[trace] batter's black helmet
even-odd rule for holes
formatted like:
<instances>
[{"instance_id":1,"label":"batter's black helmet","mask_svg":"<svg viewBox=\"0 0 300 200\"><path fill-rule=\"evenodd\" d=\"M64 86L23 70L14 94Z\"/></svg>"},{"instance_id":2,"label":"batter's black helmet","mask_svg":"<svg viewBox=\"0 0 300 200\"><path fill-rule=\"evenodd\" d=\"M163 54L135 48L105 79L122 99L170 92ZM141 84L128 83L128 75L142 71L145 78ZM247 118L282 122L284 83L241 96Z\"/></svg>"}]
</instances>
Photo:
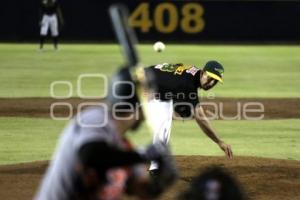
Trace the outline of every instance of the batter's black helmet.
<instances>
[{"instance_id":1,"label":"batter's black helmet","mask_svg":"<svg viewBox=\"0 0 300 200\"><path fill-rule=\"evenodd\" d=\"M132 106L136 106L139 102L139 100L136 93L136 85L132 78L132 76L129 68L122 67L118 72L114 74L110 82L107 99L108 103L113 107L120 109L124 109L128 108Z\"/></svg>"}]
</instances>

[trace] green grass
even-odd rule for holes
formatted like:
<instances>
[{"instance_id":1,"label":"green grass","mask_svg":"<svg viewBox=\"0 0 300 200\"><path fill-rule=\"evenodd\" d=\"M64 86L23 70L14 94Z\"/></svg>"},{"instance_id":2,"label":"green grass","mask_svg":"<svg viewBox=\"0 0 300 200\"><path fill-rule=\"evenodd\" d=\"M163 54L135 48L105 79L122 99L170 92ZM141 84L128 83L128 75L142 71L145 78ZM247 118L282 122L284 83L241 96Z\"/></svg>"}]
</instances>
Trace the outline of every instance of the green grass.
<instances>
[{"instance_id":1,"label":"green grass","mask_svg":"<svg viewBox=\"0 0 300 200\"><path fill-rule=\"evenodd\" d=\"M274 120L252 121L212 121L213 127L217 130L218 134L223 140L231 145L235 155L239 155L265 157L300 160L300 138L299 134L300 128L299 120ZM182 122L178 121L172 125L171 142L173 153L177 155L223 155L223 153L216 144L212 142L198 127L194 121L186 121ZM133 139L136 144L145 144L150 137L149 135L147 139L141 134L136 134Z\"/></svg>"},{"instance_id":2,"label":"green grass","mask_svg":"<svg viewBox=\"0 0 300 200\"><path fill-rule=\"evenodd\" d=\"M56 121L44 119L30 118L0 118L0 164L4 164L24 162L39 160L44 160L49 159L52 154L53 149L57 141L60 132L65 122L60 121Z\"/></svg>"},{"instance_id":3,"label":"green grass","mask_svg":"<svg viewBox=\"0 0 300 200\"><path fill-rule=\"evenodd\" d=\"M225 65L225 81L224 85L218 85L213 91L217 96L234 97L300 97L299 88L300 90L300 46L255 46L215 45L168 45L165 52L158 54L153 51L151 45L141 45L139 48L143 63L147 65L165 62L182 62L188 64L193 64L202 67L205 62L212 59L218 60ZM118 46L97 44L91 45L61 45L61 50L57 52L51 51L52 47L47 46L48 50L41 52L37 52L37 45L27 44L20 45L16 44L0 44L0 97L45 97L50 96L50 84L54 81L66 80L71 82L73 86L73 96L78 96L76 83L79 75L85 73L100 73L108 75L112 74L122 62L122 57ZM103 84L99 81L87 80L83 84L84 94L89 95L103 94ZM67 89L62 86L55 89L56 93L62 95L67 93Z\"/></svg>"},{"instance_id":4,"label":"green grass","mask_svg":"<svg viewBox=\"0 0 300 200\"><path fill-rule=\"evenodd\" d=\"M139 48L143 64L148 65L165 62L182 62L188 64L194 64L201 67L209 60L213 59L218 60L225 65L225 83L216 87L213 91L217 96L228 97L289 97L300 97L300 46L249 46L227 45L168 45L165 52L158 54L153 51L151 45L140 45ZM36 44L0 44L0 97L50 97L50 86L53 81L69 81L72 85L72 96L78 96L77 87L77 79L82 74L100 74L110 75L122 64L123 60L118 46L109 44L79 45L63 44L58 52L51 51L47 45L48 50L38 53ZM231 144L236 155L257 156L300 160L300 119L293 120L241 121L213 121L212 123L224 140ZM65 122L46 119L26 118L10 118L0 117L0 164L5 164L50 159L59 134L64 126ZM203 134L194 122L189 121L183 122L174 122L171 140L173 152L177 155L223 155L220 149ZM104 93L104 84L97 79L84 79L82 87L84 95L99 95ZM145 129L141 129L139 134L130 135L136 144L147 144L151 139L150 134L145 133ZM58 95L65 95L69 92L65 86L57 85L54 92Z\"/></svg>"},{"instance_id":5,"label":"green grass","mask_svg":"<svg viewBox=\"0 0 300 200\"><path fill-rule=\"evenodd\" d=\"M220 136L226 141L231 144L235 155L267 157L287 159L300 160L300 139L299 135L300 125L300 120L276 120L254 121L212 121L213 125L218 131ZM48 119L24 118L2 118L0 120L0 164L7 164L50 159L55 147L58 137L63 129L65 122L61 121L55 121ZM186 121L184 122L176 121L173 125L171 140L173 153L177 155L223 155L222 151L204 135L193 121ZM137 134L129 134L135 144L147 144L151 139L150 135L143 127Z\"/></svg>"}]
</instances>

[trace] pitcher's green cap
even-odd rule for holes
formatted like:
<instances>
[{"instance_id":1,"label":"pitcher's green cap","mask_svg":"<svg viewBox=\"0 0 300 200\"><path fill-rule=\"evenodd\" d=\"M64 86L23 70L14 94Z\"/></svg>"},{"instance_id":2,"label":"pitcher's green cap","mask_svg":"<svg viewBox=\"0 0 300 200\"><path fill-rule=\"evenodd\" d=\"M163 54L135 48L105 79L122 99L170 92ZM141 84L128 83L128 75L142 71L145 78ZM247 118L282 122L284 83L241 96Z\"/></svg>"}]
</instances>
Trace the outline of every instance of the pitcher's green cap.
<instances>
[{"instance_id":1,"label":"pitcher's green cap","mask_svg":"<svg viewBox=\"0 0 300 200\"><path fill-rule=\"evenodd\" d=\"M223 67L219 62L215 61L208 61L205 65L203 69L203 71L205 71L208 75L209 76L217 80L222 83L223 83L223 79L224 69Z\"/></svg>"}]
</instances>

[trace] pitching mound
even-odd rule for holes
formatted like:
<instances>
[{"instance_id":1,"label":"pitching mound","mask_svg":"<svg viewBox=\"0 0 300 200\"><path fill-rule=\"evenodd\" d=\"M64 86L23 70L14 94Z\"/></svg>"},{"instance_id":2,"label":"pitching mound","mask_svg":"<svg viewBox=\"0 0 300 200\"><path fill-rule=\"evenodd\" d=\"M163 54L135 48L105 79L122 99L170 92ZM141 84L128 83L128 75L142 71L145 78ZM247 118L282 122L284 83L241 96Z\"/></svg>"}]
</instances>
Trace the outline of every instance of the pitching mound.
<instances>
[{"instance_id":1,"label":"pitching mound","mask_svg":"<svg viewBox=\"0 0 300 200\"><path fill-rule=\"evenodd\" d=\"M261 200L276 200L289 199L287 200L299 199L300 195L300 161L281 160L247 157L236 157L234 160L230 161L222 157L185 156L177 156L176 159L181 172L180 180L168 191L163 195L161 199L173 199L179 192L184 190L194 177L200 173L209 166L215 165L225 168L234 174L242 185L250 199ZM35 162L33 163L4 166L0 167L0 199L11 200L21 200L31 199L47 166L47 162Z\"/></svg>"}]
</instances>

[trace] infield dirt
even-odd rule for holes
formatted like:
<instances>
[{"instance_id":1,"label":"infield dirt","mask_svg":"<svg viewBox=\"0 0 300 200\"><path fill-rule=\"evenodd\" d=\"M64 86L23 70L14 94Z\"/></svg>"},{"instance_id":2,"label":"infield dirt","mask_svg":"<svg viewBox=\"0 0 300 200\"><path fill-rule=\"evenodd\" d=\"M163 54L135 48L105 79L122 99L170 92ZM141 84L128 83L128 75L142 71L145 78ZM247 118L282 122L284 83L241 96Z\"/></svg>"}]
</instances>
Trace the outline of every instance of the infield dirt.
<instances>
[{"instance_id":1,"label":"infield dirt","mask_svg":"<svg viewBox=\"0 0 300 200\"><path fill-rule=\"evenodd\" d=\"M174 186L160 198L164 200L174 199L180 192L184 190L194 177L209 166L213 165L222 167L228 170L237 177L242 186L246 188L245 192L250 199L261 200L280 200L284 199L289 200L294 200L299 199L300 193L300 161L270 159L249 157L237 157L233 160L228 160L222 157L187 156L176 156L176 160L181 173L179 180ZM15 200L19 199L26 200L32 199L44 172L47 166L48 161L4 166L0 167L0 198L7 200Z\"/></svg>"},{"instance_id":2,"label":"infield dirt","mask_svg":"<svg viewBox=\"0 0 300 200\"><path fill-rule=\"evenodd\" d=\"M241 99L233 98L220 98L218 99L211 100L209 99L203 99L202 103L203 102L210 103L214 103L214 106L210 105L203 106L205 107L203 108L218 114L218 120L226 117L234 117L238 114L245 104L261 104L264 108L264 119L279 119L296 118L300 118L300 98L291 98L281 99L277 98L271 99L239 98ZM76 114L79 103L98 103L102 100L99 99L89 100L86 99L72 98L65 100L49 98L0 98L0 116L29 117L35 117L50 118L50 108L53 103L61 102L70 103L73 109L73 114ZM64 116L68 116L69 112L69 108L66 106L55 106L54 111L55 116L60 117ZM261 115L261 112L252 112L248 114L251 117L257 117ZM250 109L256 109L260 107L253 105L247 107ZM216 112L215 105L218 111Z\"/></svg>"}]
</instances>

